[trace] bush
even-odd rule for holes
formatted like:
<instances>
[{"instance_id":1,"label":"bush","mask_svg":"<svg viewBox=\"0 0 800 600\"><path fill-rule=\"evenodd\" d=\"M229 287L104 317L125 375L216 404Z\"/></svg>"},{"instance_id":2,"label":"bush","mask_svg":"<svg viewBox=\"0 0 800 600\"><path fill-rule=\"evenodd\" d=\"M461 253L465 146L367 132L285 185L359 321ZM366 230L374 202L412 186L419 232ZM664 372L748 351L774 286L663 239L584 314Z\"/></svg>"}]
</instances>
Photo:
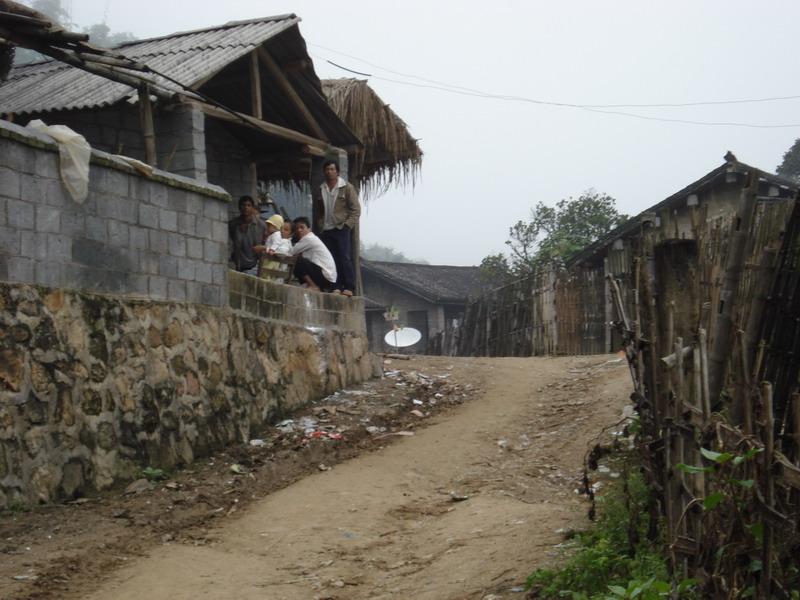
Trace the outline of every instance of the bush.
<instances>
[{"instance_id":1,"label":"bush","mask_svg":"<svg viewBox=\"0 0 800 600\"><path fill-rule=\"evenodd\" d=\"M637 472L631 473L629 468L635 460L629 453L613 457L614 467L624 473L622 478L609 480L605 492L597 497L599 519L590 531L578 534L569 546L570 553L564 566L557 569L538 569L529 576L527 583L532 598L571 598L575 600L633 598L644 600L668 597L672 589L670 583L662 536L654 543L647 539L647 511L649 491L642 476ZM678 586L679 597L691 598L692 581L687 581Z\"/></svg>"}]
</instances>

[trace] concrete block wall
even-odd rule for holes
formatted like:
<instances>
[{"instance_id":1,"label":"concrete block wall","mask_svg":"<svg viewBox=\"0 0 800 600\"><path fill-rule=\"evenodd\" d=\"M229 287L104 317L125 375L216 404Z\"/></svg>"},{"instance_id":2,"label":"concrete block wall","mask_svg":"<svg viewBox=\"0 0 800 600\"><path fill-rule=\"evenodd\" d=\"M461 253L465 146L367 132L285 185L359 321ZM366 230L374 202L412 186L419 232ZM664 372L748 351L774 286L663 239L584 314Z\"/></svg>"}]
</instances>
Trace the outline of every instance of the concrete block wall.
<instances>
[{"instance_id":1,"label":"concrete block wall","mask_svg":"<svg viewBox=\"0 0 800 600\"><path fill-rule=\"evenodd\" d=\"M67 126L84 136L93 148L113 154L120 154L141 160L145 159L144 146L139 119L139 114L136 106L122 105L89 111L70 111L50 113L32 118L39 118L49 125L62 124Z\"/></svg>"},{"instance_id":2,"label":"concrete block wall","mask_svg":"<svg viewBox=\"0 0 800 600\"><path fill-rule=\"evenodd\" d=\"M191 178L203 181L207 181L206 141L205 136L205 116L200 110L193 106L178 106L173 110L160 112L157 116L155 126L156 131L157 163L164 170Z\"/></svg>"},{"instance_id":3,"label":"concrete block wall","mask_svg":"<svg viewBox=\"0 0 800 600\"><path fill-rule=\"evenodd\" d=\"M124 161L93 149L90 170L89 197L80 205L70 197L59 178L57 146L49 137L34 133L15 125L0 121L0 281L25 283L163 300L185 301L218 306L227 304L227 226L229 195L221 188L161 171L155 171L153 177L142 177Z\"/></svg>"},{"instance_id":4,"label":"concrete block wall","mask_svg":"<svg viewBox=\"0 0 800 600\"><path fill-rule=\"evenodd\" d=\"M249 165L251 158L250 151L228 132L224 125L218 121L209 119L205 125L205 144L207 167L207 179L210 183L220 186L229 192L233 200L229 207L231 219L238 214L238 199L243 195L252 195L255 183Z\"/></svg>"}]
</instances>

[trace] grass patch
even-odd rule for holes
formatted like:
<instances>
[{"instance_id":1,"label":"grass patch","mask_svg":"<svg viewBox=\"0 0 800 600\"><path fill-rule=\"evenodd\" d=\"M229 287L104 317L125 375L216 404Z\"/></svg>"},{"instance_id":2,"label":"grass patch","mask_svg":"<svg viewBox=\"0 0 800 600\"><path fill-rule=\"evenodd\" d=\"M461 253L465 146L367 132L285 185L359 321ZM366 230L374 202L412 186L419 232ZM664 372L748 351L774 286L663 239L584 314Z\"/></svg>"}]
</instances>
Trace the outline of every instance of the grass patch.
<instances>
[{"instance_id":1,"label":"grass patch","mask_svg":"<svg viewBox=\"0 0 800 600\"><path fill-rule=\"evenodd\" d=\"M648 510L649 490L636 465L636 456L629 452L619 451L610 457L609 466L623 475L619 479L605 480L603 493L597 495L597 520L589 531L577 534L568 545L564 565L556 569L538 569L529 576L527 582L531 598L569 598L575 600L634 598L645 600L669 597L673 591L668 570L663 535L660 531L654 542L648 539ZM687 581L675 587L676 597L693 598L693 582Z\"/></svg>"}]
</instances>

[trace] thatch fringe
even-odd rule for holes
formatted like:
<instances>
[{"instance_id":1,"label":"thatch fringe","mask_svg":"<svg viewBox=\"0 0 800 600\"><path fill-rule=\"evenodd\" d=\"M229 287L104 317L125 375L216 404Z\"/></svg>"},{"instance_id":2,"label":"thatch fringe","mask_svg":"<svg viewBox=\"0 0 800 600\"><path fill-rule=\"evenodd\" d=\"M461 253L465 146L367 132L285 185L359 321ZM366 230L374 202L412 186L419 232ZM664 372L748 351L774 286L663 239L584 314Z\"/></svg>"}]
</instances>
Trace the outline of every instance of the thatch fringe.
<instances>
[{"instance_id":1,"label":"thatch fringe","mask_svg":"<svg viewBox=\"0 0 800 600\"><path fill-rule=\"evenodd\" d=\"M321 82L325 96L336 113L350 128L364 144L364 150L356 155L356 162L349 167L360 184L362 198L374 198L384 193L393 184L414 185L420 170L423 154L415 138L411 135L405 122L368 86L367 81L351 78L325 80Z\"/></svg>"}]
</instances>

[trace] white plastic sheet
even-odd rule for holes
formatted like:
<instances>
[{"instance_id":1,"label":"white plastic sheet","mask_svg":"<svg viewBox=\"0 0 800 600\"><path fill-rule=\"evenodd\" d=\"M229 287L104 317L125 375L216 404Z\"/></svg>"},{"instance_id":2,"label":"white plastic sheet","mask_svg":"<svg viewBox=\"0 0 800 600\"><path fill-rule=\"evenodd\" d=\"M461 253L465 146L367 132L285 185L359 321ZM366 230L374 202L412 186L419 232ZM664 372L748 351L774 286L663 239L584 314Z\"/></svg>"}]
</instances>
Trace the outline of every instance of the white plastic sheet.
<instances>
[{"instance_id":1,"label":"white plastic sheet","mask_svg":"<svg viewBox=\"0 0 800 600\"><path fill-rule=\"evenodd\" d=\"M77 203L83 203L88 195L89 171L89 164L91 152L91 147L83 136L64 125L48 125L39 119L29 122L27 127L48 135L58 143L60 160L59 164L61 179L68 192Z\"/></svg>"}]
</instances>

